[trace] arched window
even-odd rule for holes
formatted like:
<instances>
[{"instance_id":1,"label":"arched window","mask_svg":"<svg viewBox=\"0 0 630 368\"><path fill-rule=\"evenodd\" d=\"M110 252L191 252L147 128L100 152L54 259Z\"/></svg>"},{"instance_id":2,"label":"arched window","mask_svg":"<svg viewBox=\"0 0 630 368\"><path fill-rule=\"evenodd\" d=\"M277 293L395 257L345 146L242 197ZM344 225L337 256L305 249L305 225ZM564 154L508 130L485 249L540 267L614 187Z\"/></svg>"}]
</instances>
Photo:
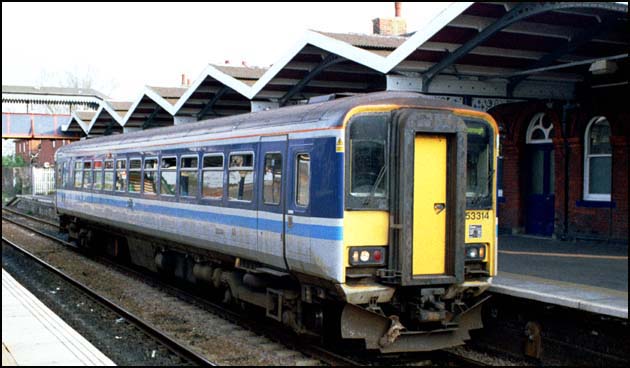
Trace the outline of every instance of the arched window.
<instances>
[{"instance_id":1,"label":"arched window","mask_svg":"<svg viewBox=\"0 0 630 368\"><path fill-rule=\"evenodd\" d=\"M607 119L603 115L592 119L587 126L585 134L584 185L584 200L607 201L611 201L611 179L612 157L612 151L610 143L610 125Z\"/></svg>"},{"instance_id":2,"label":"arched window","mask_svg":"<svg viewBox=\"0 0 630 368\"><path fill-rule=\"evenodd\" d=\"M527 144L537 144L552 143L553 129L553 125L546 113L537 113L531 120L527 130L526 141Z\"/></svg>"}]
</instances>

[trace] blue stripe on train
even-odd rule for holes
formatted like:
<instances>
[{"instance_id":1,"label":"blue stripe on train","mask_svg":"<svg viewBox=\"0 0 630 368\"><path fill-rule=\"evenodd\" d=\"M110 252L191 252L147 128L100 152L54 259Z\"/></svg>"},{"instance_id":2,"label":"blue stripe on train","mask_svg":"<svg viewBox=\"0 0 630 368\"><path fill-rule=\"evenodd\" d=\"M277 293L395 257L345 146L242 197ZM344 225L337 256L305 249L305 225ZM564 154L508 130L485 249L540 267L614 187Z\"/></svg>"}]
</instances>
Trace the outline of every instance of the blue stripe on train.
<instances>
[{"instance_id":1,"label":"blue stripe on train","mask_svg":"<svg viewBox=\"0 0 630 368\"><path fill-rule=\"evenodd\" d=\"M238 226L256 230L260 230L280 233L282 230L282 221L243 216L213 213L201 211L163 206L159 204L147 204L134 202L133 206L133 210L149 213L159 213L167 216L198 220L226 225ZM293 227L288 229L288 235L291 235L321 239L341 241L343 238L343 227L294 223ZM127 208L128 198L121 199L113 198L108 198L95 195L65 192L57 194L70 200L117 207L122 208Z\"/></svg>"}]
</instances>

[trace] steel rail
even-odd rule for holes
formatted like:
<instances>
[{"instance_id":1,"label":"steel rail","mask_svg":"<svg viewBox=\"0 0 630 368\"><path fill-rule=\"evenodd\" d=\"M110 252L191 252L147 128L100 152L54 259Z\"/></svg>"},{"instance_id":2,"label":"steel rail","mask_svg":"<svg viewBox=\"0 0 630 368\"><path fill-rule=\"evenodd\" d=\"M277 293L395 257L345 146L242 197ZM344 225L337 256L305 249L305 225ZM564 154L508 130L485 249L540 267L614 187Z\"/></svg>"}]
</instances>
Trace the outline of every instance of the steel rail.
<instances>
[{"instance_id":1,"label":"steel rail","mask_svg":"<svg viewBox=\"0 0 630 368\"><path fill-rule=\"evenodd\" d=\"M23 213L20 211L4 206L3 205L2 209L17 215L22 216L29 219L42 223L52 226L59 227L59 224L57 223L40 218L30 215Z\"/></svg>"},{"instance_id":2,"label":"steel rail","mask_svg":"<svg viewBox=\"0 0 630 368\"><path fill-rule=\"evenodd\" d=\"M186 346L178 342L151 324L142 320L122 307L119 306L107 298L100 295L87 286L80 282L39 258L22 247L3 236L2 241L8 244L48 270L59 276L99 303L113 311L132 323L158 342L165 346L179 357L201 366L216 366L216 364L210 361L203 356L191 350Z\"/></svg>"}]
</instances>

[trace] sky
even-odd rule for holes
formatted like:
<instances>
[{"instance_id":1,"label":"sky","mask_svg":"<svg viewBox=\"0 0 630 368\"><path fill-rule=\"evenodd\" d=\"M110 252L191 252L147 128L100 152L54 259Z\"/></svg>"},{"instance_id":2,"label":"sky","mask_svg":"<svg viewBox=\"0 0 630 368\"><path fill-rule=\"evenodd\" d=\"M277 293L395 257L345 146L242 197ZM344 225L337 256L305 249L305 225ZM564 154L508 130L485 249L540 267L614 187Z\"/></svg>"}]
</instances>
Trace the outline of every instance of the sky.
<instances>
[{"instance_id":1,"label":"sky","mask_svg":"<svg viewBox=\"0 0 630 368\"><path fill-rule=\"evenodd\" d=\"M93 87L113 99L132 101L138 97L144 85L163 86L180 86L182 73L193 82L209 63L222 64L228 59L232 65L268 66L274 63L294 45L308 29L331 32L372 33L372 18L394 16L394 2L370 3L130 3L10 3L2 2L2 85L59 86L68 79L68 73L85 79L88 74L94 82ZM402 17L406 19L408 32L420 29L451 3L413 3L402 2Z\"/></svg>"}]
</instances>

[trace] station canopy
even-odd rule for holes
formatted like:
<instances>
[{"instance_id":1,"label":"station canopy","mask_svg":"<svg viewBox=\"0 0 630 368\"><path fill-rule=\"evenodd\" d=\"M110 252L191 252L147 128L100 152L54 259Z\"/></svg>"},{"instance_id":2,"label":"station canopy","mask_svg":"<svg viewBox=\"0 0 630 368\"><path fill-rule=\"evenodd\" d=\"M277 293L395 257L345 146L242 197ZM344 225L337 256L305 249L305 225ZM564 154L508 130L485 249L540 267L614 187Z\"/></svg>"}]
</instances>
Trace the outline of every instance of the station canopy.
<instances>
[{"instance_id":1,"label":"station canopy","mask_svg":"<svg viewBox=\"0 0 630 368\"><path fill-rule=\"evenodd\" d=\"M95 115L95 111L76 111L71 114L71 118L68 123L63 126L62 130L67 133L74 134L78 136L83 137L87 136L88 132L88 127L90 122Z\"/></svg>"},{"instance_id":2,"label":"station canopy","mask_svg":"<svg viewBox=\"0 0 630 368\"><path fill-rule=\"evenodd\" d=\"M173 125L174 105L186 91L186 88L172 87L158 87L146 86L141 94L131 106L122 121L122 126L126 129L144 129L167 126Z\"/></svg>"},{"instance_id":3,"label":"station canopy","mask_svg":"<svg viewBox=\"0 0 630 368\"><path fill-rule=\"evenodd\" d=\"M133 102L111 101L104 101L89 122L87 130L91 136L98 135L106 135L122 133L123 129L123 118L129 110Z\"/></svg>"},{"instance_id":4,"label":"station canopy","mask_svg":"<svg viewBox=\"0 0 630 368\"><path fill-rule=\"evenodd\" d=\"M210 64L195 81L177 103L174 109L177 116L186 117L191 117L195 120L246 113L251 111L251 101L241 91L248 89L265 73L267 69L254 67L222 65L216 65Z\"/></svg>"}]
</instances>

